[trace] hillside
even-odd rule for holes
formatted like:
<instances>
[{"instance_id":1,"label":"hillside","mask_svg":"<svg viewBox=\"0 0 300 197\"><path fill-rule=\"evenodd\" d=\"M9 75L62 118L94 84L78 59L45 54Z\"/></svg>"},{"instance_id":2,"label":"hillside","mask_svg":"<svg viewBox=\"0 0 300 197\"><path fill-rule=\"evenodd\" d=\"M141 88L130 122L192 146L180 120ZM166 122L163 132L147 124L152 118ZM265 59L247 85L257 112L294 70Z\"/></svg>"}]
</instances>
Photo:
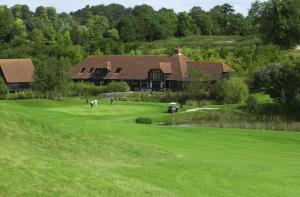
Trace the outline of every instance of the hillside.
<instances>
[{"instance_id":1,"label":"hillside","mask_svg":"<svg viewBox=\"0 0 300 197\"><path fill-rule=\"evenodd\" d=\"M147 50L160 49L173 49L177 47L177 46L181 46L185 48L200 48L198 47L205 48L233 48L242 46L246 46L258 44L261 42L259 39L253 36L248 37L242 36L201 36L193 35L195 36L191 36L180 38L171 38L166 40L162 40L150 42L142 42L141 45L141 49Z\"/></svg>"},{"instance_id":2,"label":"hillside","mask_svg":"<svg viewBox=\"0 0 300 197\"><path fill-rule=\"evenodd\" d=\"M15 101L0 101L1 114L0 133L0 196L140 196L241 196L299 196L300 172L300 134L295 132L258 132L253 130L201 128L149 125L140 125L133 122L135 118L141 116L155 117L166 116L165 112L166 104L119 102L112 106L105 101L101 101L100 107L92 109L83 100L75 99L60 101L37 100Z\"/></svg>"}]
</instances>

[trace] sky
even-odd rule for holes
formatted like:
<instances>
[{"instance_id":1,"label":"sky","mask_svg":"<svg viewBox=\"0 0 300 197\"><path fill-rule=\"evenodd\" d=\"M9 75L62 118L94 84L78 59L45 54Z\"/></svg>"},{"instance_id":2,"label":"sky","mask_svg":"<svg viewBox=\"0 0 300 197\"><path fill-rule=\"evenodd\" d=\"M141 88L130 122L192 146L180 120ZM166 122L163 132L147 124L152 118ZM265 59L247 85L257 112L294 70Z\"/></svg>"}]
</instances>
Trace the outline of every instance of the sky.
<instances>
[{"instance_id":1,"label":"sky","mask_svg":"<svg viewBox=\"0 0 300 197\"><path fill-rule=\"evenodd\" d=\"M236 11L247 15L249 9L253 0L0 0L0 5L7 5L9 8L15 4L24 4L28 5L33 12L37 6L48 6L55 7L58 12L66 12L75 11L79 9L83 8L87 5L96 5L103 4L108 5L106 4L116 3L124 5L126 7L134 7L135 5L146 4L150 5L157 10L163 7L168 8L173 8L177 12L185 11L189 11L193 6L201 6L204 10L208 10L216 5L221 5L225 3L229 3L229 4L233 5Z\"/></svg>"}]
</instances>

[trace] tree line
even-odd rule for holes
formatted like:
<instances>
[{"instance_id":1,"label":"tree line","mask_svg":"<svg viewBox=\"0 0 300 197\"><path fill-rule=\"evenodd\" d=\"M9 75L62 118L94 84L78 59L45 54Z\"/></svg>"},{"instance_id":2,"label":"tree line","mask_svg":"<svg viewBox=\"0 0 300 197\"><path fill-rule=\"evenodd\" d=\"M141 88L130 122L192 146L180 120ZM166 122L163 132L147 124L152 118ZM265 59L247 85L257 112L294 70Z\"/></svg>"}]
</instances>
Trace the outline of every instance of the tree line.
<instances>
[{"instance_id":1,"label":"tree line","mask_svg":"<svg viewBox=\"0 0 300 197\"><path fill-rule=\"evenodd\" d=\"M264 43L275 44L283 48L291 48L300 42L300 6L298 0L270 0L265 2L255 1L249 11L248 16L244 16L240 13L237 13L232 5L228 4L218 5L207 12L200 7L194 7L188 12L181 12L177 13L170 9L163 8L159 10L154 10L150 5L139 5L132 8L127 8L122 5L117 4L89 6L71 13L57 13L56 9L52 7L37 7L35 11L31 11L27 5L16 4L10 8L0 5L0 57L23 57L44 55L45 56L68 57L74 62L78 61L87 55L92 54L121 54L128 53L137 46L125 44L133 42L161 40L173 37L183 37L191 35L257 35L261 37Z\"/></svg>"}]
</instances>

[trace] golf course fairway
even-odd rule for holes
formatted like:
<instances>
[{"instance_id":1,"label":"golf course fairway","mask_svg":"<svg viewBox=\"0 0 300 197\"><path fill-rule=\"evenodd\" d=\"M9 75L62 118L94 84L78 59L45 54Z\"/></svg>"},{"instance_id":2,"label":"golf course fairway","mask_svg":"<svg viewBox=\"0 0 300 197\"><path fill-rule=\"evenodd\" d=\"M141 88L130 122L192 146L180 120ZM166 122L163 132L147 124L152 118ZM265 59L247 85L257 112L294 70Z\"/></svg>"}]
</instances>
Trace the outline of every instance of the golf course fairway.
<instances>
[{"instance_id":1,"label":"golf course fairway","mask_svg":"<svg viewBox=\"0 0 300 197\"><path fill-rule=\"evenodd\" d=\"M168 116L165 112L168 105L164 104L129 102L116 102L113 106L107 101L99 101L99 106L92 109L84 100L76 99L67 99L61 101L39 100L9 101L0 101L0 108L1 117L0 126L0 196L156 196L185 196L189 197L200 196L240 196L244 197L263 196L267 197L300 196L300 133L292 132L256 131L251 130L204 128L136 124L135 119L140 116L157 118Z\"/></svg>"}]
</instances>

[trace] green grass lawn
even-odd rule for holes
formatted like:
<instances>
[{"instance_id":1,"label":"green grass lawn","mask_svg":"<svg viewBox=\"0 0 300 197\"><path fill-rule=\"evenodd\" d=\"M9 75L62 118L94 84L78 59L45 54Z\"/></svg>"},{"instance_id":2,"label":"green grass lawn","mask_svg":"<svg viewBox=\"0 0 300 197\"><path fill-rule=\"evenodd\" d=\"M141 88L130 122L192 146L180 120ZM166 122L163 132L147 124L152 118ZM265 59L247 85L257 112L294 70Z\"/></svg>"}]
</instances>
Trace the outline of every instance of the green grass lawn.
<instances>
[{"instance_id":1,"label":"green grass lawn","mask_svg":"<svg viewBox=\"0 0 300 197\"><path fill-rule=\"evenodd\" d=\"M92 109L82 100L71 99L63 101L33 100L21 101L0 101L1 118L0 125L0 196L155 196L267 196L300 196L300 133L292 132L259 132L250 130L201 128L134 124L135 118L141 116L163 118L169 115L164 113L167 105L144 103L118 102L111 107L108 102L101 103L99 107Z\"/></svg>"}]
</instances>

